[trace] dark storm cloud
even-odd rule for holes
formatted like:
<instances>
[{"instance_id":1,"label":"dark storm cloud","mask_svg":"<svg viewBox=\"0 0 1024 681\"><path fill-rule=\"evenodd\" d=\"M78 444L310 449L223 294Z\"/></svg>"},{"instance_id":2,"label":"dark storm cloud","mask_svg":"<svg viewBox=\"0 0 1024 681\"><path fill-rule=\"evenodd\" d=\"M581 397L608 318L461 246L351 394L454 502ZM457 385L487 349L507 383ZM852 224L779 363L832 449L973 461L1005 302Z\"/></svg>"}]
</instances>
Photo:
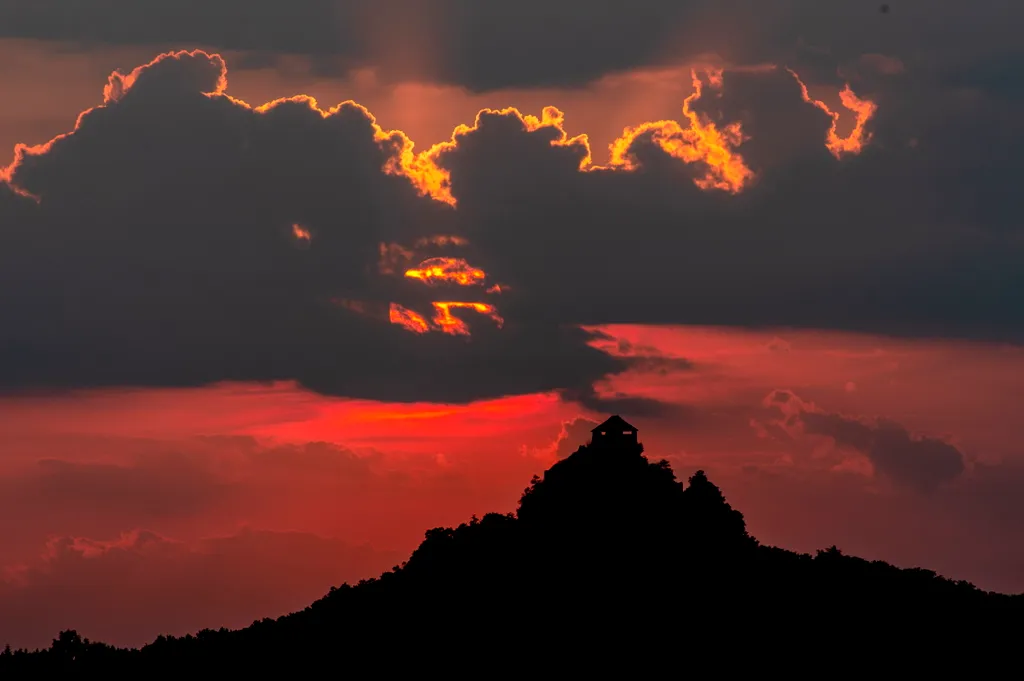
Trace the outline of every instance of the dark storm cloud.
<instances>
[{"instance_id":1,"label":"dark storm cloud","mask_svg":"<svg viewBox=\"0 0 1024 681\"><path fill-rule=\"evenodd\" d=\"M253 52L249 65L270 65L281 54L308 55L318 72L373 66L388 80L428 79L483 90L522 86L579 85L612 71L694 57L711 52L738 63L780 60L798 64L810 76L834 77L837 67L866 53L896 55L941 67L943 50L955 44L958 53L984 53L1000 47L1017 51L1017 27L1024 19L1024 10L1015 3L981 0L971 3L949 0L902 0L886 15L867 0L720 0L585 0L520 0L513 2L466 0L223 0L212 2L195 0L0 0L0 37L64 40L86 48L100 44L201 46Z\"/></svg>"},{"instance_id":2,"label":"dark storm cloud","mask_svg":"<svg viewBox=\"0 0 1024 681\"><path fill-rule=\"evenodd\" d=\"M738 149L757 176L739 195L699 189L692 180L707 170L701 163L684 164L666 154L649 135L637 138L631 150L641 169L632 173L576 170L583 146L551 146L547 131L529 132L488 115L470 139L442 155L439 162L449 169L466 235L500 260L493 266L510 282L545 298L546 313L559 320L586 323L627 322L806 326L924 336L933 335L1009 340L1024 339L1024 273L1018 265L1024 255L1017 181L1024 134L1019 116L980 94L969 96L908 83L905 75L881 77L872 95L879 109L866 128L873 137L861 153L835 158L824 145L831 120L823 110L803 100L797 81L783 70L760 73L725 72L722 93L708 92L695 108L741 122L751 138ZM843 110L847 129L854 115Z\"/></svg>"},{"instance_id":3,"label":"dark storm cloud","mask_svg":"<svg viewBox=\"0 0 1024 681\"><path fill-rule=\"evenodd\" d=\"M654 131L637 136L626 155L635 169L579 169L589 154L584 140L565 140L556 115L528 124L515 112L489 112L433 158L448 174L456 209L415 189L437 169L408 155L403 134L382 132L365 109L348 103L326 115L299 98L256 109L218 93L224 77L221 59L199 53L164 59L130 77L112 78L105 105L82 116L76 133L23 156L13 168L14 191L0 184L0 314L0 386L7 388L131 385L192 385L221 380L294 380L323 393L390 400L464 400L551 389L600 409L664 416L664 404L595 393L594 380L630 367L657 372L666 358L610 356L589 346L602 338L574 325L629 322L812 326L877 332L1019 340L1024 337L1024 270L1018 194L1011 190L1024 135L1019 120L983 94L961 95L909 82L899 69L875 69L872 96L879 110L866 126L873 137L860 153L836 157L825 147L831 116L802 97L798 81L785 70L725 71L721 89L709 88L695 107L720 126L739 120L749 138L738 150L754 175L738 194L695 186L712 167L671 157ZM508 290L497 296L379 274L380 244L411 248L416 240L436 233L469 237L465 256ZM505 325L467 310L456 313L472 327L471 338L411 333L387 323L387 302L395 301L428 315L430 300L484 300L497 305ZM291 233L296 222L310 233L307 241Z\"/></svg>"},{"instance_id":4,"label":"dark storm cloud","mask_svg":"<svg viewBox=\"0 0 1024 681\"><path fill-rule=\"evenodd\" d=\"M75 133L21 159L12 176L15 185L41 202L4 191L0 229L6 247L0 255L6 294L0 299L0 384L7 388L133 384L192 385L221 380L295 380L325 393L397 400L464 400L584 385L627 364L586 347L587 333L523 319L497 331L489 319L460 312L475 332L470 340L432 333L421 337L335 304L333 299L372 299L386 306L392 295L419 294L416 282L383 280L374 269L380 243L451 231L449 206L420 197L407 179L380 170L395 154L393 139L384 139L365 110L348 104L326 117L303 101L285 101L261 113L225 97L204 95L220 88L223 64L218 58L185 54L157 62L128 83L116 78L108 88L109 103L83 116ZM309 245L293 237L292 224L301 223L311 234Z\"/></svg>"}]
</instances>

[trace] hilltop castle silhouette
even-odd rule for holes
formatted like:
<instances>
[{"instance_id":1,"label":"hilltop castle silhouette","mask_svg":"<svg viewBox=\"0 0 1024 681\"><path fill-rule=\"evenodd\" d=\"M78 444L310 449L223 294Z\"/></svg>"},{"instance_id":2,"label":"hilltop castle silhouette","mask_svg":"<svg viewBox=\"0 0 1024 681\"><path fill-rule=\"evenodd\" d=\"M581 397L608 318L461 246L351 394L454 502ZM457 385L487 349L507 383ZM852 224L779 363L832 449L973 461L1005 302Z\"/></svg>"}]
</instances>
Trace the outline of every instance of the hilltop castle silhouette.
<instances>
[{"instance_id":1,"label":"hilltop castle silhouette","mask_svg":"<svg viewBox=\"0 0 1024 681\"><path fill-rule=\"evenodd\" d=\"M895 661L948 671L952 654L959 652L969 660L971 678L980 678L979 665L998 657L1013 658L1024 630L1024 597L989 593L918 568L907 570L844 555L834 546L811 556L761 544L747 533L744 517L700 470L681 483L666 460L651 462L644 455L637 428L615 414L593 429L591 440L532 480L514 513L490 513L455 527L431 528L406 562L379 577L336 588L306 609L239 630L207 630L183 637L160 637L140 650L117 649L64 630L48 650L0 652L0 678L57 678L58 674L162 679L212 670L259 677L370 669L383 676L435 670L479 675L501 663L500 676L551 670L552 665L636 677L683 671L706 677L743 664L760 672L774 668L793 674L847 672L854 661L886 669Z\"/></svg>"},{"instance_id":2,"label":"hilltop castle silhouette","mask_svg":"<svg viewBox=\"0 0 1024 681\"><path fill-rule=\"evenodd\" d=\"M638 445L638 429L618 415L614 415L591 430L592 435L591 444L603 448L608 448L623 445Z\"/></svg>"}]
</instances>

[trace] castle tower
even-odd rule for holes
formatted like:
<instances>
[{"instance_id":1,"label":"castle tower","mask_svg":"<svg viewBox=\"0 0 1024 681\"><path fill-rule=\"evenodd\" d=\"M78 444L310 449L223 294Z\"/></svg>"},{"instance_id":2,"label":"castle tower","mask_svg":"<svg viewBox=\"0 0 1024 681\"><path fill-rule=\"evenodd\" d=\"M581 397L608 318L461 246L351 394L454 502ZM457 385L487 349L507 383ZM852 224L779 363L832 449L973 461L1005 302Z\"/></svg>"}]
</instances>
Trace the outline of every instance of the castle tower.
<instances>
[{"instance_id":1,"label":"castle tower","mask_svg":"<svg viewBox=\"0 0 1024 681\"><path fill-rule=\"evenodd\" d=\"M613 415L604 422L592 429L592 444L597 446L636 445L638 441L638 431L636 427L630 424L617 415Z\"/></svg>"}]
</instances>

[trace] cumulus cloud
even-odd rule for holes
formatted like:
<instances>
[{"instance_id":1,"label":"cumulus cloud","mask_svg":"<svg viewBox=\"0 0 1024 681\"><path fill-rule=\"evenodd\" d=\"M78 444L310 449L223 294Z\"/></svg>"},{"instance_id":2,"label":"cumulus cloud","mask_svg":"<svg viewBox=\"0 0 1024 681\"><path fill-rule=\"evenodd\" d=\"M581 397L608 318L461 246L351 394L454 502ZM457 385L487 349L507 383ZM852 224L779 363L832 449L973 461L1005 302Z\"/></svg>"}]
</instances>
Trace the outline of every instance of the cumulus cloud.
<instances>
[{"instance_id":1,"label":"cumulus cloud","mask_svg":"<svg viewBox=\"0 0 1024 681\"><path fill-rule=\"evenodd\" d=\"M214 381L295 379L322 392L392 400L463 400L586 384L623 364L587 347L587 333L525 318L497 333L483 325L473 342L441 335L418 339L387 323L369 319L335 301L359 298L386 304L392 296L419 294L416 282L386 279L372 268L380 243L449 232L451 207L423 197L402 172L403 134L382 132L366 109L350 102L326 112L304 97L278 101L257 109L223 95L225 72L221 58L197 52L166 56L125 76L115 73L105 91L105 104L82 115L74 132L36 148L21 147L11 168L0 229L10 246L1 256L5 271L23 293L2 303L5 322L0 343L0 382L7 387L129 384L192 385ZM453 313L476 331L472 310ZM308 236L296 239L295 224Z\"/></svg>"},{"instance_id":2,"label":"cumulus cloud","mask_svg":"<svg viewBox=\"0 0 1024 681\"><path fill-rule=\"evenodd\" d=\"M598 425L598 421L578 417L568 422L563 424L563 428L556 441L556 449L558 458L565 458L572 454L578 447L589 443L591 439L591 431Z\"/></svg>"},{"instance_id":3,"label":"cumulus cloud","mask_svg":"<svg viewBox=\"0 0 1024 681\"><path fill-rule=\"evenodd\" d=\"M0 189L0 275L12 294L0 299L0 384L7 389L117 385L194 385L226 380L293 380L323 393L397 401L466 401L498 395L550 391L593 401L596 381L650 361L594 348L599 338L579 325L624 322L820 326L903 333L1020 338L1024 312L1010 301L1022 285L1020 236L1005 226L1008 203L988 202L977 216L965 212L972 199L1001 187L961 181L956 156L974 148L948 137L963 121L952 115L908 147L908 105L896 86L878 86L869 96L832 87L833 103L816 100L797 71L773 67L694 70L695 90L676 121L639 122L604 154L570 131L571 116L551 106L535 116L510 109L485 111L443 143L420 150L402 132L382 130L368 110L350 101L326 110L304 96L254 106L228 96L225 64L219 56L192 52L168 55L107 83L103 104L80 116L75 131L38 147L20 147ZM631 400L592 406L649 413L658 406ZM967 156L980 177L995 171L994 159ZM1001 130L1018 146L1024 137L1008 123ZM975 107L972 127L995 110Z\"/></svg>"},{"instance_id":4,"label":"cumulus cloud","mask_svg":"<svg viewBox=\"0 0 1024 681\"><path fill-rule=\"evenodd\" d=\"M933 490L960 477L965 471L965 456L956 446L940 439L912 434L903 425L887 419L867 420L824 411L802 400L790 391L775 391L766 398L765 404L781 412L782 418L770 424L770 432L783 436L804 435L829 437L840 447L853 449L868 459L876 472L898 484L925 491Z\"/></svg>"}]
</instances>

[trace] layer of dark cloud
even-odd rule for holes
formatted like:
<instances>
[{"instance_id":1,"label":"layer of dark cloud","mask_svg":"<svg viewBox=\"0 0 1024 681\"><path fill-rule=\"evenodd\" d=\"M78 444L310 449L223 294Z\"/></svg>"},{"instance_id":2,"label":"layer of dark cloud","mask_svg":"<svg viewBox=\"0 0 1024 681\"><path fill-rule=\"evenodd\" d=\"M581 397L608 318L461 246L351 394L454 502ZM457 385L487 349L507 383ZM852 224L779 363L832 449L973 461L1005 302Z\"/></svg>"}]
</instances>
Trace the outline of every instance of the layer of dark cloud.
<instances>
[{"instance_id":1,"label":"layer of dark cloud","mask_svg":"<svg viewBox=\"0 0 1024 681\"><path fill-rule=\"evenodd\" d=\"M326 117L302 100L282 102L262 113L213 92L223 74L220 59L198 54L166 59L142 73L120 98L83 116L78 131L16 165L13 181L40 203L0 186L0 312L0 386L7 389L117 385L195 385L219 380L294 380L324 393L390 400L463 400L555 389L597 408L652 415L665 406L620 396L598 398L593 381L631 366L656 371L652 358L610 356L587 345L599 338L575 325L619 322L818 326L876 332L1018 340L1024 336L1022 249L1013 172L1024 131L1005 107L980 91L967 94L915 83L897 70L874 74L870 92L880 111L869 126L873 139L861 155L836 160L824 146L829 116L801 98L798 84L785 72L726 72L722 91L709 93L699 107L717 121L741 120L752 138L739 149L758 178L740 195L698 189L693 182L707 167L672 159L646 135L630 149L639 171L578 171L584 144L552 145L561 132L550 125L530 132L515 113L488 113L437 160L450 174L458 209L420 195L407 178L380 170L398 158L401 136L382 137L366 110L348 103ZM469 258L511 289L493 298L506 322L501 330L483 316L461 313L474 330L471 339L414 334L335 304L336 299L367 300L382 310L393 299L421 309L438 292L406 279L382 277L375 268L380 242L407 244L429 234L458 234L470 238ZM297 244L290 231L294 222L311 230L311 243Z\"/></svg>"},{"instance_id":2,"label":"layer of dark cloud","mask_svg":"<svg viewBox=\"0 0 1024 681\"><path fill-rule=\"evenodd\" d=\"M383 281L374 270L379 243L449 231L449 207L420 197L407 179L381 172L394 153L391 142L377 142L371 117L357 105L346 105L326 118L304 101L287 101L262 114L226 98L202 95L217 89L224 63L203 54L167 59L146 70L116 103L84 115L75 134L55 143L47 153L27 156L15 171L14 182L42 199L38 207L6 190L0 225L6 247L0 257L10 293L2 303L5 321L0 343L0 383L7 387L128 384L193 385L212 381L296 379L321 392L385 399L453 401L582 385L624 364L586 346L586 332L523 320L496 332L488 319L470 320L476 336L471 342L438 334L420 337L350 312L331 300L373 295L386 306L390 295L424 296L415 283ZM298 248L291 231L292 223L303 223L312 233L311 248Z\"/></svg>"},{"instance_id":3,"label":"layer of dark cloud","mask_svg":"<svg viewBox=\"0 0 1024 681\"><path fill-rule=\"evenodd\" d=\"M572 150L548 146L540 134L510 131L489 117L471 142L440 159L451 171L467 234L491 252L500 253L509 278L530 276L525 285L545 299L553 318L589 323L624 322L807 326L887 333L1020 340L1024 331L1024 313L1013 301L1024 291L1024 276L1016 265L1022 254L1014 164L1024 142L1024 129L1001 104L980 94L964 95L914 84L907 76L889 76L871 92L880 109L868 127L874 138L861 155L835 160L822 143L830 121L825 113L801 99L795 80L778 71L764 74L726 73L722 100L709 96L701 108L727 111L745 124L753 138L739 149L760 177L738 197L696 189L691 180L702 168L680 164L641 137L633 148L643 167L639 173L577 173Z\"/></svg>"},{"instance_id":4,"label":"layer of dark cloud","mask_svg":"<svg viewBox=\"0 0 1024 681\"><path fill-rule=\"evenodd\" d=\"M1023 10L1013 3L989 0L968 3L949 0L903 0L884 15L875 4L861 0L834 0L823 6L818 0L626 0L595 3L583 0L496 2L469 0L290 0L221 0L213 4L194 0L83 0L70 4L62 0L0 0L0 37L64 40L83 49L105 44L127 45L200 46L250 52L244 63L254 67L272 65L280 55L307 55L318 73L374 66L386 80L424 79L466 86L474 90L553 85L579 85L611 71L715 53L735 62L799 61L807 70L834 77L837 65L858 59L864 53L898 54L940 68L949 46L956 44L958 53L983 57L1018 47L1015 28L1024 18Z\"/></svg>"}]
</instances>

